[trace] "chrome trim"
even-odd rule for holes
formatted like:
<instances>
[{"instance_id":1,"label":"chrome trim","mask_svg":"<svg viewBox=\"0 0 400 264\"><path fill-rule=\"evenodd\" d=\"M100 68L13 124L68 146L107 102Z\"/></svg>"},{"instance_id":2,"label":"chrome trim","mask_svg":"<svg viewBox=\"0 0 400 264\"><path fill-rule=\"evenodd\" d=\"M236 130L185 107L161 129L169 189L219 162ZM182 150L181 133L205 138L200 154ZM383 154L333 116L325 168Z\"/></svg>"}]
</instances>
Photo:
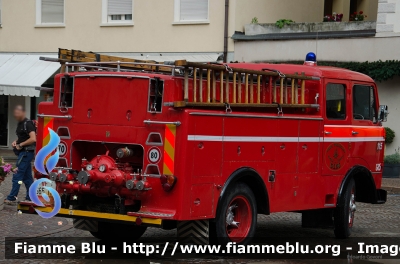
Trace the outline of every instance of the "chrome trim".
<instances>
[{"instance_id":1,"label":"chrome trim","mask_svg":"<svg viewBox=\"0 0 400 264\"><path fill-rule=\"evenodd\" d=\"M68 127L62 126L60 126L59 128L58 126L57 133L59 135L60 139L71 139L71 135ZM60 128L65 129L67 129L68 133L68 136L60 136L58 133L60 129Z\"/></svg>"},{"instance_id":2,"label":"chrome trim","mask_svg":"<svg viewBox=\"0 0 400 264\"><path fill-rule=\"evenodd\" d=\"M102 73L104 74L79 74L79 72L77 72L78 74L73 76L76 78L83 77L123 77L130 78L145 79L149 79L151 78L146 76L128 75L116 75L115 72L110 72L110 74ZM115 74L112 74L113 73Z\"/></svg>"},{"instance_id":3,"label":"chrome trim","mask_svg":"<svg viewBox=\"0 0 400 264\"><path fill-rule=\"evenodd\" d=\"M74 104L75 85L75 76L70 76L68 77L73 79L72 97L71 106L69 107L63 107L61 106L62 92L62 86L64 82L65 78L65 76L64 76L60 78L59 98L58 107L60 110L61 112L61 109L68 109L66 110L73 108Z\"/></svg>"},{"instance_id":4,"label":"chrome trim","mask_svg":"<svg viewBox=\"0 0 400 264\"><path fill-rule=\"evenodd\" d=\"M151 105L150 98L151 84L152 80L157 80L154 78L148 78L150 79L149 81L148 98L147 113L156 114L161 114L163 109L164 97L165 91L164 93L165 84L165 80L161 79L159 81L163 82L163 90L161 104L161 111L154 111L156 112L151 111L150 106Z\"/></svg>"},{"instance_id":5,"label":"chrome trim","mask_svg":"<svg viewBox=\"0 0 400 264\"><path fill-rule=\"evenodd\" d=\"M167 124L179 126L181 125L181 122L179 121L172 122L162 121L158 121L144 120L144 123L148 125L154 124L157 125L157 124L160 125L169 125Z\"/></svg>"},{"instance_id":6,"label":"chrome trim","mask_svg":"<svg viewBox=\"0 0 400 264\"><path fill-rule=\"evenodd\" d=\"M138 65L155 66L159 66L173 68L181 68L181 67L173 65L163 64L157 63L137 62L128 62L115 61L111 62L78 62L74 63L66 62L65 65L68 66L74 66L89 65L93 66L102 65L113 65L117 64L121 65Z\"/></svg>"},{"instance_id":7,"label":"chrome trim","mask_svg":"<svg viewBox=\"0 0 400 264\"><path fill-rule=\"evenodd\" d=\"M158 165L154 164L148 164L146 167L145 173L141 176L146 176L152 178L160 178L161 176L160 170ZM149 167L156 167L158 172L158 174L148 174Z\"/></svg>"},{"instance_id":8,"label":"chrome trim","mask_svg":"<svg viewBox=\"0 0 400 264\"><path fill-rule=\"evenodd\" d=\"M306 120L315 120L322 121L325 119L321 118L313 118L299 117L277 116L260 116L256 115L238 114L230 114L222 113L224 114L212 113L207 113L195 112L191 112L190 115L207 116L212 116L231 117L237 117L250 118L269 119L287 119Z\"/></svg>"},{"instance_id":9,"label":"chrome trim","mask_svg":"<svg viewBox=\"0 0 400 264\"><path fill-rule=\"evenodd\" d=\"M41 114L37 114L37 117L42 118L48 117L60 119L66 119L71 120L72 118L72 116L70 115L61 116L59 115L49 115Z\"/></svg>"},{"instance_id":10,"label":"chrome trim","mask_svg":"<svg viewBox=\"0 0 400 264\"><path fill-rule=\"evenodd\" d=\"M72 170L72 168L59 167L55 167L54 170L61 170L59 169L64 170Z\"/></svg>"},{"instance_id":11,"label":"chrome trim","mask_svg":"<svg viewBox=\"0 0 400 264\"><path fill-rule=\"evenodd\" d=\"M146 141L146 145L151 146L163 146L164 144L163 145L163 140L161 134L161 133L156 132L153 132L149 133L149 134ZM149 140L152 135L159 135L161 142L157 143L149 142Z\"/></svg>"}]
</instances>

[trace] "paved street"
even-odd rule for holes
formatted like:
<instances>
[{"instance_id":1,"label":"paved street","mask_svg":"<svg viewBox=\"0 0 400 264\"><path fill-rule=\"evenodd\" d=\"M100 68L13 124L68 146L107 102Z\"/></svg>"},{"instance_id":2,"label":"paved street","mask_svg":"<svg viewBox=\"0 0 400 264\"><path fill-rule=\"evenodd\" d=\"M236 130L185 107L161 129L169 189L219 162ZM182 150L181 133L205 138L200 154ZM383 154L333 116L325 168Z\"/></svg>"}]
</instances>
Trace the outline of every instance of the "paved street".
<instances>
[{"instance_id":1,"label":"paved street","mask_svg":"<svg viewBox=\"0 0 400 264\"><path fill-rule=\"evenodd\" d=\"M18 214L15 206L7 206L0 213L0 228L1 232L0 253L0 263L10 263L8 260L4 260L4 237L32 237L36 236L53 237L91 237L89 232L74 229L70 219L60 218L44 219L36 215ZM354 237L367 237L400 236L400 194L395 193L391 193L389 197L388 202L384 205L374 205L358 204L354 229L353 234ZM301 215L296 213L279 213L268 216L259 216L258 223L257 236L266 237L330 237L334 244L333 231L330 229L307 229L301 228ZM168 238L176 235L176 230L166 231L154 228L149 228L143 237L141 241L151 241L155 238ZM0 188L1 193L6 194L11 186L11 178L8 178ZM25 189L22 185L21 191L18 198L23 199L25 194ZM79 260L69 260L65 263L83 263ZM51 260L47 261L34 261L34 263L54 263ZM22 263L19 259L10 262L13 263ZM24 261L23 263L30 263L33 261ZM278 263L281 261L272 261Z\"/></svg>"}]
</instances>

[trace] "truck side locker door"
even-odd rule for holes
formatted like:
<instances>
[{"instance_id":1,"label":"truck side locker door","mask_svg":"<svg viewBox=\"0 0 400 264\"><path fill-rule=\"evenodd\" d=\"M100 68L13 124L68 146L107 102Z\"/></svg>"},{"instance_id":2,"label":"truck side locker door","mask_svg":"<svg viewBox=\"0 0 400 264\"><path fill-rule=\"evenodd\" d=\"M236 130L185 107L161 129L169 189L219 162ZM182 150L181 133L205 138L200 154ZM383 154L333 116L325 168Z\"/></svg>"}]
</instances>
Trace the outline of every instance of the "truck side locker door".
<instances>
[{"instance_id":1,"label":"truck side locker door","mask_svg":"<svg viewBox=\"0 0 400 264\"><path fill-rule=\"evenodd\" d=\"M279 139L275 146L276 146L276 180L274 192L278 193L274 200L275 203L279 202L279 211L286 211L295 210L296 208L295 202L297 198L298 180L297 181L298 163L299 128L299 119L289 119L284 118L278 119L277 130Z\"/></svg>"},{"instance_id":2,"label":"truck side locker door","mask_svg":"<svg viewBox=\"0 0 400 264\"><path fill-rule=\"evenodd\" d=\"M323 142L323 120L319 117L314 119L308 119L300 120L299 131L298 162L298 172L295 177L295 183L294 188L297 193L297 198L295 202L298 208L303 209L317 208L319 204L317 203L319 195L319 191L321 184L321 178L320 169L321 160L320 156Z\"/></svg>"},{"instance_id":3,"label":"truck side locker door","mask_svg":"<svg viewBox=\"0 0 400 264\"><path fill-rule=\"evenodd\" d=\"M329 79L325 79L324 86L324 106L321 110L325 116L324 135L324 140L322 152L322 173L323 177L321 187L321 201L321 207L333 207L336 200L336 195L338 187L347 171L347 164L350 154L349 149L351 146L349 140L351 133L351 93L350 82L343 80Z\"/></svg>"}]
</instances>

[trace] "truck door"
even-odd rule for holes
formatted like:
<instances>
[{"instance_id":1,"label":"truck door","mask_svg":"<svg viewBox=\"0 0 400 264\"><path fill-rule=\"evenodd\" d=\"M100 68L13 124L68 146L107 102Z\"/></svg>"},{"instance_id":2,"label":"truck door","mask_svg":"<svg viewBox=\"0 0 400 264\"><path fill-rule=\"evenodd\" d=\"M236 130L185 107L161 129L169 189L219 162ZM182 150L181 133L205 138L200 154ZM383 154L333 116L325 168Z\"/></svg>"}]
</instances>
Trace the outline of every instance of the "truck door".
<instances>
[{"instance_id":1,"label":"truck door","mask_svg":"<svg viewBox=\"0 0 400 264\"><path fill-rule=\"evenodd\" d=\"M381 173L382 169L382 166L380 158L381 151L383 151L384 137L383 128L378 123L378 108L377 93L375 85L364 83L360 83L354 82L352 85L352 132L351 153L352 163L365 166L374 174Z\"/></svg>"},{"instance_id":2,"label":"truck door","mask_svg":"<svg viewBox=\"0 0 400 264\"><path fill-rule=\"evenodd\" d=\"M350 101L351 103L351 91L350 82L343 80L333 80L327 79L324 83L324 91L325 109L324 140L322 154L322 171L323 179L321 179L325 190L321 190L325 195L325 201L323 201L325 207L331 205L333 206L337 187L346 173L350 145L351 133L351 119L352 121Z\"/></svg>"}]
</instances>

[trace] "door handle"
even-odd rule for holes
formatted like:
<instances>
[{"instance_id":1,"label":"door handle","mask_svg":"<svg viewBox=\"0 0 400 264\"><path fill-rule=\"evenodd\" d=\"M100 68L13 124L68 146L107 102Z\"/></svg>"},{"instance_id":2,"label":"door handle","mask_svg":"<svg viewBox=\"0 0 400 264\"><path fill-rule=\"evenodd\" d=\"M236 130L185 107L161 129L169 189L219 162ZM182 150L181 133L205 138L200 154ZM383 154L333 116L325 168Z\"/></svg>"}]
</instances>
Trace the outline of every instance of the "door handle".
<instances>
[{"instance_id":1,"label":"door handle","mask_svg":"<svg viewBox=\"0 0 400 264\"><path fill-rule=\"evenodd\" d=\"M352 135L358 135L359 133L360 132L352 131Z\"/></svg>"},{"instance_id":2,"label":"door handle","mask_svg":"<svg viewBox=\"0 0 400 264\"><path fill-rule=\"evenodd\" d=\"M323 132L327 135L331 135L333 133L328 131L327 131Z\"/></svg>"}]
</instances>

